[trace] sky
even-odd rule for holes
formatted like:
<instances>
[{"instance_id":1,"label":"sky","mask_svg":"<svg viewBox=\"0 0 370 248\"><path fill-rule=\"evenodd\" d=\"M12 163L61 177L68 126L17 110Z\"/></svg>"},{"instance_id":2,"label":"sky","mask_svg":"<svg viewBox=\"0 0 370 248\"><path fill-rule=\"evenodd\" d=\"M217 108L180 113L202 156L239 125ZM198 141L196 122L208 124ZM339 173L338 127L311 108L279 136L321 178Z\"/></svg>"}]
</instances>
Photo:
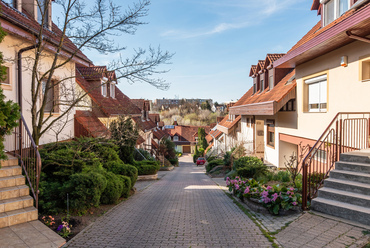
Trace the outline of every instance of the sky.
<instances>
[{"instance_id":1,"label":"sky","mask_svg":"<svg viewBox=\"0 0 370 248\"><path fill-rule=\"evenodd\" d=\"M159 69L170 70L167 74L158 75L171 85L167 91L160 90L146 83L129 84L126 80L120 80L118 86L123 93L133 99L142 98L152 100L159 98L210 98L218 102L237 101L252 85L252 80L249 76L250 67L260 60L264 60L267 53L285 53L317 23L320 19L316 11L309 11L313 0L166 0L152 0L149 9L148 16L141 19L149 24L139 26L135 35L127 35L119 37L116 41L121 45L127 47L127 50L121 53L122 57L128 56L136 47L147 48L151 46L157 47L175 54L170 65L162 65ZM108 65L111 58L120 56L117 54L104 55L96 52L85 50L84 53L97 65ZM124 1L116 0L116 4L120 4Z\"/></svg>"}]
</instances>

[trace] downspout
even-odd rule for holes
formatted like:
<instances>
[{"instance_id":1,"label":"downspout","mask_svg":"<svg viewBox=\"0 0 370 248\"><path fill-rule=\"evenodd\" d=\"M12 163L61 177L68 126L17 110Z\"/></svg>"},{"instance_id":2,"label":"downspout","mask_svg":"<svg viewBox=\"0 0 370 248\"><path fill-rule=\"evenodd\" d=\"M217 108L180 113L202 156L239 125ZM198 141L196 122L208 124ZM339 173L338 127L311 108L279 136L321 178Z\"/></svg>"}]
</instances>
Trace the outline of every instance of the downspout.
<instances>
[{"instance_id":1,"label":"downspout","mask_svg":"<svg viewBox=\"0 0 370 248\"><path fill-rule=\"evenodd\" d=\"M34 44L34 45L20 49L17 55L18 69L18 103L20 107L20 111L22 115L22 113L22 76L22 53L33 49L37 47L38 44Z\"/></svg>"},{"instance_id":2,"label":"downspout","mask_svg":"<svg viewBox=\"0 0 370 248\"><path fill-rule=\"evenodd\" d=\"M37 47L38 43L34 44L34 45L20 49L17 54L18 72L18 105L19 103L21 118L22 116L22 53L33 49ZM22 122L20 119L19 124L19 154L22 158L22 139L23 133Z\"/></svg>"}]
</instances>

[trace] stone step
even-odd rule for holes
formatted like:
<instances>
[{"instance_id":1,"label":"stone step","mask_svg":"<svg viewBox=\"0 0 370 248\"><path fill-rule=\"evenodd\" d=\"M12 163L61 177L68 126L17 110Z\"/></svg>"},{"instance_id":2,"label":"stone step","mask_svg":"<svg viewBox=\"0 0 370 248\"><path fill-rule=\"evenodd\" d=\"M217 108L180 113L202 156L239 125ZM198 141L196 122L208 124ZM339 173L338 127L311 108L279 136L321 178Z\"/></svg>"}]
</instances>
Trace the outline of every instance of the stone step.
<instances>
[{"instance_id":1,"label":"stone step","mask_svg":"<svg viewBox=\"0 0 370 248\"><path fill-rule=\"evenodd\" d=\"M2 167L0 170L0 178L4 177L8 177L13 176L22 175L22 169L21 167L17 165L18 166L12 166Z\"/></svg>"},{"instance_id":2,"label":"stone step","mask_svg":"<svg viewBox=\"0 0 370 248\"><path fill-rule=\"evenodd\" d=\"M0 189L3 188L17 186L24 185L25 183L25 177L23 175L20 175L16 176L6 177L0 178Z\"/></svg>"},{"instance_id":3,"label":"stone step","mask_svg":"<svg viewBox=\"0 0 370 248\"><path fill-rule=\"evenodd\" d=\"M370 174L365 173L361 172L346 171L340 170L335 169L330 172L330 177L332 178L341 179L363 183L369 183L370 185Z\"/></svg>"},{"instance_id":4,"label":"stone step","mask_svg":"<svg viewBox=\"0 0 370 248\"><path fill-rule=\"evenodd\" d=\"M8 159L6 160L0 160L1 164L0 168L1 167L15 166L19 164L18 162L18 158L14 157L10 155L6 155L8 156Z\"/></svg>"},{"instance_id":5,"label":"stone step","mask_svg":"<svg viewBox=\"0 0 370 248\"><path fill-rule=\"evenodd\" d=\"M370 164L370 150L368 149L367 149L360 151L356 151L345 153L340 154L340 161L349 162L366 163Z\"/></svg>"},{"instance_id":6,"label":"stone step","mask_svg":"<svg viewBox=\"0 0 370 248\"><path fill-rule=\"evenodd\" d=\"M38 216L38 212L36 208L32 206L33 207L29 207L21 209L0 213L0 228L11 226L35 220L37 220Z\"/></svg>"},{"instance_id":7,"label":"stone step","mask_svg":"<svg viewBox=\"0 0 370 248\"><path fill-rule=\"evenodd\" d=\"M4 200L0 200L0 213L2 213L14 210L30 207L32 207L34 202L33 198L29 195L25 196L22 196L14 198Z\"/></svg>"},{"instance_id":8,"label":"stone step","mask_svg":"<svg viewBox=\"0 0 370 248\"><path fill-rule=\"evenodd\" d=\"M370 209L370 196L368 195L359 194L331 188L324 187L320 189L319 188L318 197L319 197L323 198L351 204L368 208Z\"/></svg>"},{"instance_id":9,"label":"stone step","mask_svg":"<svg viewBox=\"0 0 370 248\"><path fill-rule=\"evenodd\" d=\"M369 173L370 175L370 164L354 162L349 162L339 161L335 163L335 169L340 170L344 170L351 171Z\"/></svg>"},{"instance_id":10,"label":"stone step","mask_svg":"<svg viewBox=\"0 0 370 248\"><path fill-rule=\"evenodd\" d=\"M327 178L324 182L324 187L327 187L346 191L360 194L369 195L370 197L370 184L355 182L356 181L351 181L333 178Z\"/></svg>"},{"instance_id":11,"label":"stone step","mask_svg":"<svg viewBox=\"0 0 370 248\"><path fill-rule=\"evenodd\" d=\"M0 189L0 200L4 200L8 199L15 198L23 196L28 196L29 194L29 187L26 185L22 185L18 186L15 186L11 187L3 188Z\"/></svg>"},{"instance_id":12,"label":"stone step","mask_svg":"<svg viewBox=\"0 0 370 248\"><path fill-rule=\"evenodd\" d=\"M313 199L311 203L311 208L316 211L346 219L367 225L370 225L370 208L368 208L338 201L326 199L321 197L316 197L318 198Z\"/></svg>"}]
</instances>

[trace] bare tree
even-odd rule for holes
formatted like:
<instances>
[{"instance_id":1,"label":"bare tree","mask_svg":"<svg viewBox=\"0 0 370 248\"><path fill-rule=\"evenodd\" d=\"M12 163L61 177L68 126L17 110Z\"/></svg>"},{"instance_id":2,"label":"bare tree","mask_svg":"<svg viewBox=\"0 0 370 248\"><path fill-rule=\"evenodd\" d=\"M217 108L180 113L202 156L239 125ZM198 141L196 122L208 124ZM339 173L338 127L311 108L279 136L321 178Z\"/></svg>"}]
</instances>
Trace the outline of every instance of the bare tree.
<instances>
[{"instance_id":1,"label":"bare tree","mask_svg":"<svg viewBox=\"0 0 370 248\"><path fill-rule=\"evenodd\" d=\"M134 35L139 26L145 24L140 20L148 14L149 0L140 0L124 10L109 0L97 0L93 3L86 4L83 0L55 0L53 4L60 5L63 13L57 24L59 28L57 35L50 37L50 29L49 11L52 0L37 0L38 10L42 15L40 22L40 27L35 35L35 47L32 57L27 57L29 68L32 72L30 109L32 116L32 135L37 145L41 137L64 119L70 120L67 115L84 100L89 92L75 90L74 83L76 75L74 69L68 67L71 61L78 56L80 50L84 49L95 50L104 54L110 54L122 52L126 47L116 43L114 37L124 35ZM131 83L140 82L145 82L159 89L168 89L169 85L164 80L153 76L167 72L157 68L163 64L168 64L173 55L166 51L162 51L159 47L155 49L151 47L147 50L140 48L134 51L134 55L129 58L120 57L108 65L108 69L115 72L117 80L124 79ZM67 37L77 46L66 51L65 47L68 41ZM62 77L56 75L57 70L70 70ZM51 110L59 109L59 116L53 116ZM60 98L56 101L50 95L58 94ZM108 79L104 84L110 83ZM60 127L65 126L60 123Z\"/></svg>"},{"instance_id":2,"label":"bare tree","mask_svg":"<svg viewBox=\"0 0 370 248\"><path fill-rule=\"evenodd\" d=\"M301 165L301 163L306 153L310 150L310 145L302 146L302 142L300 142L298 146L298 155L296 152L292 152L288 159L284 156L285 161L284 163L287 169L290 173L293 184L295 184L295 181L300 172L299 165Z\"/></svg>"}]
</instances>

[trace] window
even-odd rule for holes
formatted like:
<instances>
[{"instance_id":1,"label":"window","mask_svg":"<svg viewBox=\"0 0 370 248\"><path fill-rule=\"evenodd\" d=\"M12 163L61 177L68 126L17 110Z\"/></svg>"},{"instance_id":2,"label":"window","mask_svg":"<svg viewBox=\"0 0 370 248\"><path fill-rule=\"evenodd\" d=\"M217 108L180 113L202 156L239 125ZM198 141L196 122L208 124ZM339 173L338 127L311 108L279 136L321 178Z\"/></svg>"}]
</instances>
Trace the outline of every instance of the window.
<instances>
[{"instance_id":1,"label":"window","mask_svg":"<svg viewBox=\"0 0 370 248\"><path fill-rule=\"evenodd\" d=\"M43 22L44 27L48 28L49 27L49 5L51 4L50 0L38 0L39 6L37 6L37 20L39 24L42 24L42 19L44 16L44 22ZM46 13L44 13L45 9L45 7L47 8L46 11ZM48 6L45 6L46 3Z\"/></svg>"},{"instance_id":2,"label":"window","mask_svg":"<svg viewBox=\"0 0 370 248\"><path fill-rule=\"evenodd\" d=\"M101 92L102 96L106 97L107 95L107 86L106 82L102 82L101 88Z\"/></svg>"},{"instance_id":3,"label":"window","mask_svg":"<svg viewBox=\"0 0 370 248\"><path fill-rule=\"evenodd\" d=\"M16 1L14 0L3 0L3 2L7 3L9 6L16 7Z\"/></svg>"},{"instance_id":4,"label":"window","mask_svg":"<svg viewBox=\"0 0 370 248\"><path fill-rule=\"evenodd\" d=\"M366 81L370 80L370 59L365 60L361 61L361 65L360 63L361 68L360 79L362 81Z\"/></svg>"},{"instance_id":5,"label":"window","mask_svg":"<svg viewBox=\"0 0 370 248\"><path fill-rule=\"evenodd\" d=\"M326 112L327 108L327 76L326 74L306 80L305 79L305 84L309 85L308 86L308 111L311 112Z\"/></svg>"},{"instance_id":6,"label":"window","mask_svg":"<svg viewBox=\"0 0 370 248\"><path fill-rule=\"evenodd\" d=\"M59 109L57 103L58 98L59 94L58 87L57 85L52 86L52 88L48 90L46 89L47 79L46 79L42 81L42 93L44 98L46 92L47 92L47 96L46 102L44 108L44 112L47 113L51 113L49 112L55 113L59 112ZM51 81L52 84L55 82Z\"/></svg>"},{"instance_id":7,"label":"window","mask_svg":"<svg viewBox=\"0 0 370 248\"><path fill-rule=\"evenodd\" d=\"M110 96L111 98L115 98L115 83L110 83Z\"/></svg>"},{"instance_id":8,"label":"window","mask_svg":"<svg viewBox=\"0 0 370 248\"><path fill-rule=\"evenodd\" d=\"M253 93L254 95L257 91L257 77L254 77L253 80Z\"/></svg>"},{"instance_id":9,"label":"window","mask_svg":"<svg viewBox=\"0 0 370 248\"><path fill-rule=\"evenodd\" d=\"M314 159L321 162L326 162L327 156L327 152L324 150L319 149L315 149L314 155Z\"/></svg>"},{"instance_id":10,"label":"window","mask_svg":"<svg viewBox=\"0 0 370 248\"><path fill-rule=\"evenodd\" d=\"M346 12L349 8L350 4L350 0L330 0L325 2L324 5L324 26L325 26L332 22L336 19L338 18Z\"/></svg>"},{"instance_id":11,"label":"window","mask_svg":"<svg viewBox=\"0 0 370 248\"><path fill-rule=\"evenodd\" d=\"M273 89L274 85L273 75L270 75L269 78L269 90Z\"/></svg>"},{"instance_id":12,"label":"window","mask_svg":"<svg viewBox=\"0 0 370 248\"><path fill-rule=\"evenodd\" d=\"M4 79L5 77L4 81L1 82L1 84L8 85L10 85L10 78L9 80L10 73L10 69L9 67L5 67L6 75L4 75Z\"/></svg>"},{"instance_id":13,"label":"window","mask_svg":"<svg viewBox=\"0 0 370 248\"><path fill-rule=\"evenodd\" d=\"M264 91L264 81L265 80L261 79L260 84L260 92Z\"/></svg>"},{"instance_id":14,"label":"window","mask_svg":"<svg viewBox=\"0 0 370 248\"><path fill-rule=\"evenodd\" d=\"M174 136L173 139L173 141L178 141L179 139L179 137L178 136Z\"/></svg>"},{"instance_id":15,"label":"window","mask_svg":"<svg viewBox=\"0 0 370 248\"><path fill-rule=\"evenodd\" d=\"M273 147L275 146L275 121L273 120L268 120L266 121L267 129L267 145Z\"/></svg>"}]
</instances>

